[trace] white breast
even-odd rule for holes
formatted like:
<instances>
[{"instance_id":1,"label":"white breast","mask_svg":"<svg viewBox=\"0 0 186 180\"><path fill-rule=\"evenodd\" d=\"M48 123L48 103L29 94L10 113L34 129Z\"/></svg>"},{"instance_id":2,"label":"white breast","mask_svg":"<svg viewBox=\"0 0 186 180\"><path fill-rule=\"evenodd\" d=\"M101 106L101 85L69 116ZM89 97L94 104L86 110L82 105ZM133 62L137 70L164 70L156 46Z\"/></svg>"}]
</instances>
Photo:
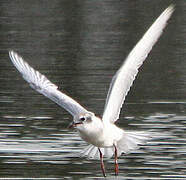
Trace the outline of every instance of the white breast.
<instances>
[{"instance_id":1,"label":"white breast","mask_svg":"<svg viewBox=\"0 0 186 180\"><path fill-rule=\"evenodd\" d=\"M102 147L112 147L114 143L115 144L122 138L123 134L123 130L119 128L115 125L110 123L104 124L103 124L101 120L101 125L98 123L94 123L90 125L90 124L86 126L82 129L80 130L79 128L79 134L82 139L89 143L95 145L93 146Z\"/></svg>"}]
</instances>

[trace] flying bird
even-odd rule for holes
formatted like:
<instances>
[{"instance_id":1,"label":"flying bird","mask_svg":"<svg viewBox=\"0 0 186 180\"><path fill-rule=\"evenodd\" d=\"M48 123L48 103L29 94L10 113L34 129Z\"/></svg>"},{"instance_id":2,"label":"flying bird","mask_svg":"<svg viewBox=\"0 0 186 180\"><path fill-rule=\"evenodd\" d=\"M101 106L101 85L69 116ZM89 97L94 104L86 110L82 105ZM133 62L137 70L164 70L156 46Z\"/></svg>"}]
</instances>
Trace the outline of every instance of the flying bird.
<instances>
[{"instance_id":1,"label":"flying bird","mask_svg":"<svg viewBox=\"0 0 186 180\"><path fill-rule=\"evenodd\" d=\"M100 159L103 176L106 176L103 159L103 157L111 158L113 155L115 158L115 175L118 175L119 171L118 162L118 157L123 153L128 153L138 148L138 145L145 143L150 137L148 133L141 131L130 131L124 130L114 124L119 118L120 111L125 98L129 91L138 72L139 67L141 66L151 50L153 46L157 41L166 25L174 10L174 5L170 5L155 21L128 55L126 59L119 69L113 77L108 92L102 117L103 118L97 117L94 113L89 111L69 96L58 90L58 87L54 84L38 71L34 69L19 55L13 50L9 51L9 55L12 62L17 69L33 89L47 97L69 112L73 117L73 122L69 125L77 130L81 138L90 144L87 148L85 148L81 154L81 156L86 156L87 158Z\"/></svg>"}]
</instances>

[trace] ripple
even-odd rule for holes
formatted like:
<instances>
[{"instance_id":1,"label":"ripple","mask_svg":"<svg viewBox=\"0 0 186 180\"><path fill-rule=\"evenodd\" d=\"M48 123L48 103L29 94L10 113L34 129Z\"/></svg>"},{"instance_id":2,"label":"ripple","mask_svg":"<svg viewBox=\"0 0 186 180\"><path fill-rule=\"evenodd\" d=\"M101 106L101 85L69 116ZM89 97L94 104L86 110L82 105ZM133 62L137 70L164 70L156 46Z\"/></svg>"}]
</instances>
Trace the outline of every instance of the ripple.
<instances>
[{"instance_id":1,"label":"ripple","mask_svg":"<svg viewBox=\"0 0 186 180\"><path fill-rule=\"evenodd\" d=\"M26 121L28 125L24 122L19 120L14 123L9 122L0 124L1 130L0 137L0 157L4 165L13 165L17 166L26 165L29 163L38 163L42 165L59 166L59 169L67 167L68 171L69 177L77 175L80 176L89 176L85 179L99 179L103 179L101 174L99 161L95 161L87 160L83 158L79 158L79 153L86 144L86 143L82 141L76 132L65 129L57 129L56 127L42 126L42 123L36 124L34 120L44 120L48 118L49 121L54 118L47 116L36 116L32 116L33 121ZM136 120L133 116L125 118L131 119L135 122L130 123L131 127L135 126L138 129L144 129L153 136L153 139L139 149L130 154L124 155L119 158L119 162L121 179L125 178L128 179L151 179L155 176L157 177L153 179L172 179L176 177L176 173L179 169L180 175L178 178L183 178L186 170L184 164L186 164L186 156L185 123L186 116L182 115L180 116L172 114L155 113L157 114L150 115L144 118L140 118ZM113 168L114 160L111 159L105 162L109 176L113 174ZM22 132L25 128L29 128L29 134L22 136ZM40 132L45 132L45 134L41 134L38 136L34 136L34 131ZM24 120L28 120L27 116Z\"/></svg>"},{"instance_id":2,"label":"ripple","mask_svg":"<svg viewBox=\"0 0 186 180\"><path fill-rule=\"evenodd\" d=\"M5 116L3 116L3 118L10 119L26 119L26 116L20 116L14 115L16 116L7 115Z\"/></svg>"},{"instance_id":3,"label":"ripple","mask_svg":"<svg viewBox=\"0 0 186 180\"><path fill-rule=\"evenodd\" d=\"M186 101L149 101L146 103L151 104L186 104Z\"/></svg>"}]
</instances>

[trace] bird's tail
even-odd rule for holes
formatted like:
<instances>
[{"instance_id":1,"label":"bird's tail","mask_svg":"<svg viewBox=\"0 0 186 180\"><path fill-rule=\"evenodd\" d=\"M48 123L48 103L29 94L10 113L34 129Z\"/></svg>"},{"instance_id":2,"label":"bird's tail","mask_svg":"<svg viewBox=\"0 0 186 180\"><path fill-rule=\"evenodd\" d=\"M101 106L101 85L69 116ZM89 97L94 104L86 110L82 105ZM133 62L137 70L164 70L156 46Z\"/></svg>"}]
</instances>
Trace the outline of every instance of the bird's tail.
<instances>
[{"instance_id":1,"label":"bird's tail","mask_svg":"<svg viewBox=\"0 0 186 180\"><path fill-rule=\"evenodd\" d=\"M152 138L148 133L141 131L124 131L123 133L123 137L118 141L116 145L118 150L118 156L119 156L123 153L128 154L126 153L130 153L130 152L139 148L141 147L139 145L145 144L148 140Z\"/></svg>"},{"instance_id":2,"label":"bird's tail","mask_svg":"<svg viewBox=\"0 0 186 180\"><path fill-rule=\"evenodd\" d=\"M144 132L132 131L124 131L123 133L123 137L118 141L116 142L117 152L119 157L122 153L123 153L127 154L136 149L138 149L140 144L145 144L151 137L150 135ZM90 159L100 159L100 156L98 148L93 145L90 145L84 149L81 153L81 157L86 157ZM100 148L101 151L105 158L110 158L113 156L114 152L114 147L108 147L104 148Z\"/></svg>"},{"instance_id":3,"label":"bird's tail","mask_svg":"<svg viewBox=\"0 0 186 180\"><path fill-rule=\"evenodd\" d=\"M99 148L93 145L90 145L86 147L80 154L81 157L87 157L89 159L100 159L100 154L98 149ZM106 158L111 158L113 155L114 151L113 147L109 147L107 148L100 148L101 151L105 159Z\"/></svg>"}]
</instances>

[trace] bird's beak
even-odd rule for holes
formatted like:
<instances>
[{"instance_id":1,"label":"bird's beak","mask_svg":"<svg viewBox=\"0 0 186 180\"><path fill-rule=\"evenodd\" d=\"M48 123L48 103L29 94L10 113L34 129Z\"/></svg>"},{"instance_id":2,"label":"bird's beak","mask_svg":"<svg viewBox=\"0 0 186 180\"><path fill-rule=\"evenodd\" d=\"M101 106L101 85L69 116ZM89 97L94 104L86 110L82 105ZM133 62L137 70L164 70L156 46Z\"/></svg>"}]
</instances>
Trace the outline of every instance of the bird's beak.
<instances>
[{"instance_id":1,"label":"bird's beak","mask_svg":"<svg viewBox=\"0 0 186 180\"><path fill-rule=\"evenodd\" d=\"M74 128L81 124L84 124L81 122L75 122L77 123L73 122L71 123L70 123L68 127L69 129Z\"/></svg>"},{"instance_id":2,"label":"bird's beak","mask_svg":"<svg viewBox=\"0 0 186 180\"><path fill-rule=\"evenodd\" d=\"M69 129L74 128L75 124L73 121L72 123L70 123L68 127Z\"/></svg>"}]
</instances>

